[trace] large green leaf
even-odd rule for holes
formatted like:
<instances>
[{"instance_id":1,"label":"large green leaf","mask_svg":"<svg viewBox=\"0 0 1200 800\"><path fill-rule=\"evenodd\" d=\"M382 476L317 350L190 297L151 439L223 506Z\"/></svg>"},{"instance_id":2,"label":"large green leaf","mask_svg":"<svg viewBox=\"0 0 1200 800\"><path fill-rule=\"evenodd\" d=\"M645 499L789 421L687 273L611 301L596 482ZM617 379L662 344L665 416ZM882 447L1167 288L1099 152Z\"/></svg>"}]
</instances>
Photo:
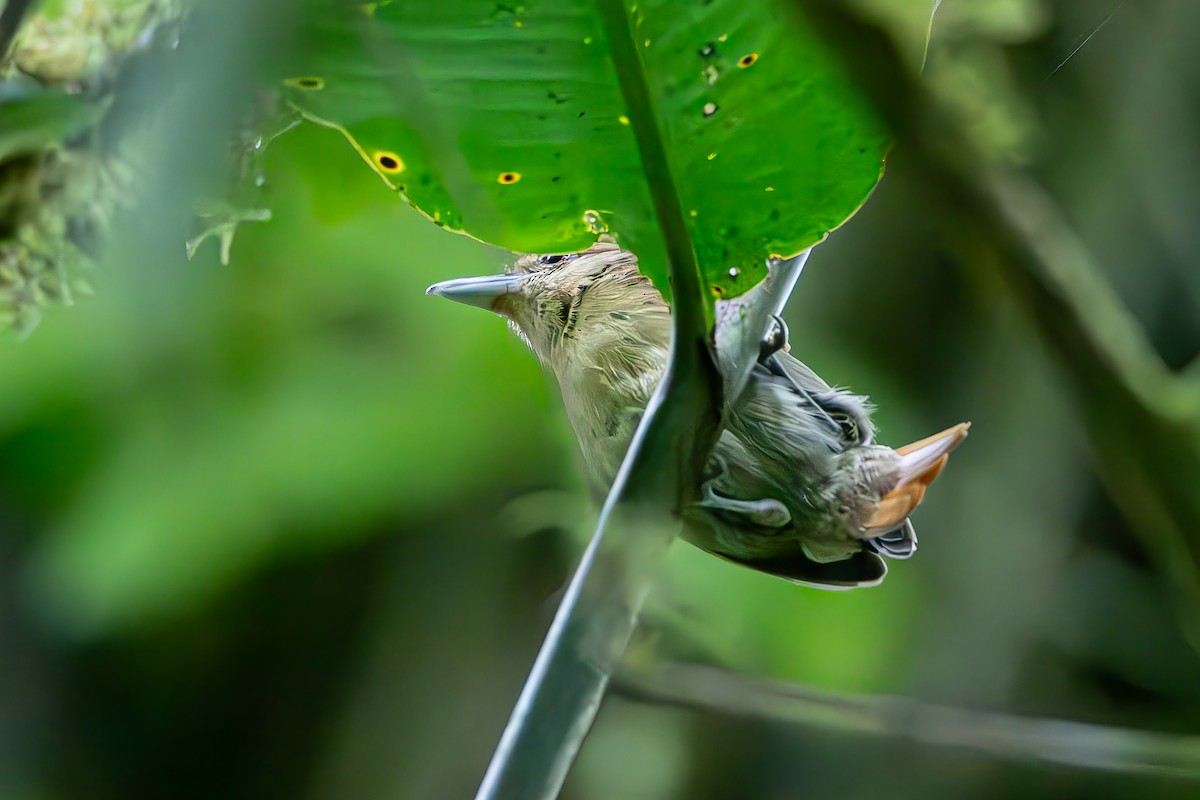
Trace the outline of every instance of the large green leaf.
<instances>
[{"instance_id":1,"label":"large green leaf","mask_svg":"<svg viewBox=\"0 0 1200 800\"><path fill-rule=\"evenodd\" d=\"M617 64L595 2L452 0L409 0L351 5L330 0L309 0L304 21L305 42L289 72L280 76L288 101L307 118L340 130L383 180L439 225L518 251L580 250L605 231L639 254L645 271L662 287L666 282L663 249L630 121L617 73L639 65ZM637 47L703 275L716 294L737 295L762 277L768 255L792 255L819 241L858 209L880 177L888 137L864 101L855 93L835 61L784 0L643 0L629 4L630 34ZM912 0L903 7L915 30L927 31L931 0Z\"/></svg>"}]
</instances>

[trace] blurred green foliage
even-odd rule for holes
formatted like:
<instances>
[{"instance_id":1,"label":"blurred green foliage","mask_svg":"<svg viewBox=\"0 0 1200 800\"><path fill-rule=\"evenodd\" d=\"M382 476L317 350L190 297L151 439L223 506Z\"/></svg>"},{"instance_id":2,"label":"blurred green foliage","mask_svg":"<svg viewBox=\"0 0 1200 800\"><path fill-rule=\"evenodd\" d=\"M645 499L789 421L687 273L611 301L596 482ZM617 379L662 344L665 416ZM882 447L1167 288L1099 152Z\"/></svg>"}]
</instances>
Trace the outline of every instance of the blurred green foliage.
<instances>
[{"instance_id":1,"label":"blurred green foliage","mask_svg":"<svg viewBox=\"0 0 1200 800\"><path fill-rule=\"evenodd\" d=\"M37 567L62 625L100 634L210 595L281 549L308 550L344 541L344 532L398 508L430 514L466 488L488 484L507 469L552 475L526 457L522 442L540 436L536 419L549 405L536 370L511 343L498 355L484 350L471 369L459 369L457 353L470 354L488 320L469 319L448 324L423 294L424 285L461 267L496 268L498 256L459 237L442 236L401 205L380 203L319 242L295 235L295 221L308 215L307 195L337 175L364 195L381 189L329 136L305 129L277 142L267 160L276 224L249 228L239 236L235 267L221 270L213 247L197 260L158 267L186 271L196 299L179 298L186 320L162 320L162 331L121 319L121 310L152 302L136 273L108 264L100 299L14 353L5 369L7 385L22 386L21 406L35 410L64 383L87 385L105 398L106 416L124 432L92 470L72 512L59 520ZM310 160L332 170L309 188L289 165ZM521 409L496 426L480 409L490 404ZM398 249L380 230L411 243ZM147 493L143 480L156 472L154 491ZM147 388L147 373L159 375Z\"/></svg>"},{"instance_id":2,"label":"blurred green foliage","mask_svg":"<svg viewBox=\"0 0 1200 800\"><path fill-rule=\"evenodd\" d=\"M223 138L253 99L239 62L185 49L181 56L196 76L138 84L140 92L176 87L132 137L138 188L94 277L98 294L70 308L50 307L34 336L0 344L0 798L465 797L475 788L592 520L556 389L499 319L424 297L423 287L442 278L497 272L508 254L439 229L396 199L334 131L305 126L273 140L261 154L265 183L254 196L274 219L240 227L227 267L211 242L185 259L189 207L237 177ZM1181 638L1165 584L1096 481L1076 399L1067 393L1004 284L987 265L957 261L939 238L919 168L898 150L873 201L815 252L787 314L796 353L829 379L872 394L885 443L908 441L967 417L973 436L917 514L922 550L876 589L837 594L797 588L676 545L633 655L674 655L843 691L901 693L956 704L1178 732L1200 730L1200 662ZM940 52L937 26L985 12L963 0L944 0L934 32L930 80L984 86L1017 124L995 128L997 157L1019 156L1054 193L1170 365L1182 368L1200 352L1199 155L1194 148L1200 64L1190 40L1200 13L1189 3L1128 4L1052 78L1045 77L1110 10L1085 1L991 3L987 27L963 24ZM957 751L668 710L610 698L563 795L577 799L864 797L1193 797L1194 784L1008 765ZM259 37L283 17L264 4L265 20L197 27L196 35ZM982 72L956 49L980 49L998 71Z\"/></svg>"},{"instance_id":3,"label":"blurred green foliage","mask_svg":"<svg viewBox=\"0 0 1200 800\"><path fill-rule=\"evenodd\" d=\"M44 306L53 303L72 305L76 296L91 294L90 273L115 212L132 190L128 162L115 146L112 128L113 87L130 60L172 38L184 8L181 0L59 0L21 5L28 19L14 19L15 37L2 43L0 55L0 330L13 329L26 336L39 324Z\"/></svg>"}]
</instances>

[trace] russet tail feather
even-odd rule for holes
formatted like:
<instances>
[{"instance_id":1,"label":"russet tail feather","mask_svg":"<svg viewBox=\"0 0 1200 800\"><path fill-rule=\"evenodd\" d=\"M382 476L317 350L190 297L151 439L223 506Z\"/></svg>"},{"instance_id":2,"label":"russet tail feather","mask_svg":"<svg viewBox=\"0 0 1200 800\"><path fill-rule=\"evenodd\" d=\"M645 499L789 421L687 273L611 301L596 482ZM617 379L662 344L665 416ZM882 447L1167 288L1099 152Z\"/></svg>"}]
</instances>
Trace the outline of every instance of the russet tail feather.
<instances>
[{"instance_id":1,"label":"russet tail feather","mask_svg":"<svg viewBox=\"0 0 1200 800\"><path fill-rule=\"evenodd\" d=\"M965 440L970 423L966 421L940 433L896 449L900 459L899 469L900 476L896 486L882 497L866 524L865 535L869 537L886 533L900 526L920 503L928 487L939 475L947 462L949 453Z\"/></svg>"},{"instance_id":2,"label":"russet tail feather","mask_svg":"<svg viewBox=\"0 0 1200 800\"><path fill-rule=\"evenodd\" d=\"M932 452L936 450L941 454L947 454L957 447L966 437L971 426L971 422L963 422L941 432L901 447L897 448L896 452L902 456L907 456L927 451Z\"/></svg>"}]
</instances>

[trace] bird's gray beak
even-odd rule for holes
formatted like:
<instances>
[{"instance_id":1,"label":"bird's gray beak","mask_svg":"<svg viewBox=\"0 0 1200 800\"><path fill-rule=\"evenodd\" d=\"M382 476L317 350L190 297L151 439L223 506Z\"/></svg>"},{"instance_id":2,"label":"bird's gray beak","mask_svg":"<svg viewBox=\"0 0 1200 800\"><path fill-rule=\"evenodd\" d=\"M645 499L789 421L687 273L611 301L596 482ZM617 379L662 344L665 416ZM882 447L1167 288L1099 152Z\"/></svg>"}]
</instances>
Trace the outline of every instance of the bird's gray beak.
<instances>
[{"instance_id":1,"label":"bird's gray beak","mask_svg":"<svg viewBox=\"0 0 1200 800\"><path fill-rule=\"evenodd\" d=\"M476 306L499 313L496 302L506 295L518 292L527 275L523 274L503 275L454 279L435 284L426 289L426 294L438 295L457 302Z\"/></svg>"}]
</instances>

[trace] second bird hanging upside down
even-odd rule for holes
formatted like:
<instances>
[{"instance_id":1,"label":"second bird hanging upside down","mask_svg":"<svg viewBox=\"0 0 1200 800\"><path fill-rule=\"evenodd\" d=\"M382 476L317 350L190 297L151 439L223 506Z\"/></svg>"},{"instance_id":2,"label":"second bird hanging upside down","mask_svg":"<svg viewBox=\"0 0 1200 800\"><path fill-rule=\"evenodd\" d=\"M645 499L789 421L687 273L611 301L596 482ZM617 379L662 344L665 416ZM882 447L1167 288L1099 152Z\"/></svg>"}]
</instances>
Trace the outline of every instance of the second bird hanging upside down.
<instances>
[{"instance_id":1,"label":"second bird hanging upside down","mask_svg":"<svg viewBox=\"0 0 1200 800\"><path fill-rule=\"evenodd\" d=\"M866 398L831 386L784 349L783 336L765 346L746 388L727 411L725 427L710 458L699 501L685 510L685 539L707 551L764 572L805 584L834 588L876 585L888 571L881 556L904 559L916 552L916 537L909 517L953 450L967 436L968 422L899 449L876 445ZM600 243L579 254L521 256L507 274L447 281L430 287L428 292L501 314L557 379L594 488L606 492L616 475L641 416L666 367L671 334L670 309L648 279L638 272L636 256L612 244Z\"/></svg>"}]
</instances>

